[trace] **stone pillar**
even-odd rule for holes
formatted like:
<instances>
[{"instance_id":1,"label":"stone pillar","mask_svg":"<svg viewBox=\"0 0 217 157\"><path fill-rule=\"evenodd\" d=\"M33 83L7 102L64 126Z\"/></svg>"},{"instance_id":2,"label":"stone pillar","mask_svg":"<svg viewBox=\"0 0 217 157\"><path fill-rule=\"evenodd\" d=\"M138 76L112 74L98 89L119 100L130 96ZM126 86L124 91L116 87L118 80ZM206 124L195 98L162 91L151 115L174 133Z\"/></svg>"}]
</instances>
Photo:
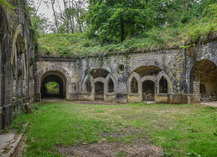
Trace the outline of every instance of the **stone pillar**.
<instances>
[{"instance_id":1,"label":"stone pillar","mask_svg":"<svg viewBox=\"0 0 217 157\"><path fill-rule=\"evenodd\" d=\"M193 81L193 93L196 94L200 94L200 81Z\"/></svg>"},{"instance_id":2,"label":"stone pillar","mask_svg":"<svg viewBox=\"0 0 217 157\"><path fill-rule=\"evenodd\" d=\"M121 103L127 103L128 100L127 95L127 90L128 92L127 88L127 84L128 74L126 73L120 73L122 74L118 74L117 87L118 85L117 90L115 93L116 93L116 102Z\"/></svg>"},{"instance_id":3,"label":"stone pillar","mask_svg":"<svg viewBox=\"0 0 217 157\"><path fill-rule=\"evenodd\" d=\"M193 93L190 100L190 103L200 103L201 102L200 98L201 100L200 87L200 81L193 81Z\"/></svg>"}]
</instances>

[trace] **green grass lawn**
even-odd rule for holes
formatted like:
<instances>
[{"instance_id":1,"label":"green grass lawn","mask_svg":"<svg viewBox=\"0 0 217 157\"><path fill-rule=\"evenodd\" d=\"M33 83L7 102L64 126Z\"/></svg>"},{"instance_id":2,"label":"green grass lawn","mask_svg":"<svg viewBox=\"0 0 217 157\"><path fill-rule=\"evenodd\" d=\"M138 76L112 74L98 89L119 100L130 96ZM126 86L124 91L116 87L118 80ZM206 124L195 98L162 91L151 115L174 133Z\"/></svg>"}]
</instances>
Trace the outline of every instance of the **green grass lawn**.
<instances>
[{"instance_id":1,"label":"green grass lawn","mask_svg":"<svg viewBox=\"0 0 217 157\"><path fill-rule=\"evenodd\" d=\"M30 121L26 131L27 143L27 156L63 156L57 152L58 146L80 146L98 142L104 139L104 142L111 143L120 142L129 146L134 141L143 137L148 138L156 146L163 148L164 151L163 156L192 156L213 157L217 156L217 108L213 108L200 105L170 105L152 104L148 105L143 103L134 103L126 105L85 105L73 104L70 102L50 102L42 105L30 115L21 115L16 118L12 127L17 127L21 122ZM130 127L133 131L126 134ZM38 108L38 104L33 107ZM123 153L119 152L116 156Z\"/></svg>"}]
</instances>

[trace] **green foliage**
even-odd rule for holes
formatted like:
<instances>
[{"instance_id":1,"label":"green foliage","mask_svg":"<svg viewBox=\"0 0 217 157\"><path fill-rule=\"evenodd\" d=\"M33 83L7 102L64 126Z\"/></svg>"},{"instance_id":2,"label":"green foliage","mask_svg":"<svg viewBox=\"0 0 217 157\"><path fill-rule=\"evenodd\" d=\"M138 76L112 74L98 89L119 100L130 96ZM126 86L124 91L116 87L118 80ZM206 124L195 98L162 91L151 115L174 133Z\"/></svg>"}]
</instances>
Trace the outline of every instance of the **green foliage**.
<instances>
[{"instance_id":1,"label":"green foliage","mask_svg":"<svg viewBox=\"0 0 217 157\"><path fill-rule=\"evenodd\" d=\"M10 4L8 0L0 0L0 6L4 7L8 9L13 9L12 5Z\"/></svg>"},{"instance_id":2,"label":"green foliage","mask_svg":"<svg viewBox=\"0 0 217 157\"><path fill-rule=\"evenodd\" d=\"M153 11L151 7L143 1L138 0L128 1L119 0L115 1L111 0L106 0L104 1L99 1L90 3L88 12L85 19L86 20L89 27L88 31L88 35L89 37L93 36L98 32L97 36L99 36L102 43L118 42L123 41L128 37L134 36L135 35L140 32L145 30L153 25L155 18L150 18Z\"/></svg>"},{"instance_id":3,"label":"green foliage","mask_svg":"<svg viewBox=\"0 0 217 157\"><path fill-rule=\"evenodd\" d=\"M162 9L162 3L157 3L155 7L153 2L145 3L142 9L154 8L150 12L152 15L152 11L161 8L157 15L156 21L152 19L150 20L141 18L142 22L137 24L130 23L133 17L138 20L141 16L137 14L130 15L142 10L133 9L135 10L130 9L126 6L124 12L126 15L125 20L129 22L124 25L126 25L125 30L126 39L122 42L120 42L120 23L118 19L124 8L118 6L120 3L113 5L110 4L93 1L93 5L90 5L88 15L85 17L90 21L88 22L89 28L86 34L42 34L39 39L39 43L41 55L63 56L70 57L68 56L77 57L96 54L99 55L109 53L135 51L140 51L152 48L160 48L168 46L178 46L187 48L189 47L200 38L205 38L212 33L217 31L217 0L209 1L202 1L198 3L194 1L189 1L188 10L185 10L182 2L177 0L172 3L170 1L166 1L167 7ZM144 21L146 22L146 27L140 28ZM157 17L158 14L165 14L165 17ZM147 24L147 20L150 21L152 20L151 25ZM107 17L107 14L111 15L111 17ZM112 7L115 6L117 10ZM151 15L146 18L152 17ZM164 0L160 1L164 3ZM137 26L135 27L129 27L131 26ZM113 10L109 13L112 8Z\"/></svg>"},{"instance_id":4,"label":"green foliage","mask_svg":"<svg viewBox=\"0 0 217 157\"><path fill-rule=\"evenodd\" d=\"M51 81L51 82L46 83L45 86L46 89L48 93L57 94L59 93L59 84L56 82Z\"/></svg>"}]
</instances>

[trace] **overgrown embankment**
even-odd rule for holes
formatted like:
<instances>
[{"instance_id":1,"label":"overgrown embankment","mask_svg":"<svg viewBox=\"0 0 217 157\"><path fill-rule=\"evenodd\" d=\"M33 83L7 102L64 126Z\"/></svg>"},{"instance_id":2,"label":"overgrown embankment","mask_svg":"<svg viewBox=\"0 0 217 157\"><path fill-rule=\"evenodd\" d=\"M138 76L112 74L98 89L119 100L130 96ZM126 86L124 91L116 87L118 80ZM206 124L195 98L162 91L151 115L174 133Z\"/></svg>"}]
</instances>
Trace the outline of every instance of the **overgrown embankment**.
<instances>
[{"instance_id":1,"label":"overgrown embankment","mask_svg":"<svg viewBox=\"0 0 217 157\"><path fill-rule=\"evenodd\" d=\"M174 23L169 25L154 27L151 29L126 39L124 42L118 43L111 42L109 43L102 43L99 37L97 36L90 38L87 37L86 34L41 34L39 40L39 46L40 56L48 55L49 56L58 56L75 57L93 54L101 53L111 53L133 51L141 51L147 49L156 48L160 48L174 46L180 46L180 47L193 45L201 38L205 38L209 35L213 33L217 32L217 6L215 3L205 8L203 12L198 13L200 18L192 17L188 19L184 22L182 21Z\"/></svg>"}]
</instances>

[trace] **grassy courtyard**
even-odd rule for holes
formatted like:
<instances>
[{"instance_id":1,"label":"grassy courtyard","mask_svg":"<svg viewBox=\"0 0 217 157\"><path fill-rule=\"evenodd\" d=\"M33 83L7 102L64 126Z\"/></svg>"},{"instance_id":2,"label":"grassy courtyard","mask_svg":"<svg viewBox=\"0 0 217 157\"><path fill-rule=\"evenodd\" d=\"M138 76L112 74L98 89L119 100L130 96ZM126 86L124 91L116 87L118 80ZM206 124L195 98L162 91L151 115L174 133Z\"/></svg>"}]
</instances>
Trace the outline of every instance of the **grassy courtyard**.
<instances>
[{"instance_id":1,"label":"grassy courtyard","mask_svg":"<svg viewBox=\"0 0 217 157\"><path fill-rule=\"evenodd\" d=\"M96 156L103 156L107 155L112 156L130 156L133 151L136 151L138 156L143 156L145 151L149 151L149 155L155 156L160 155L168 157L173 156L193 156L212 157L217 156L217 108L213 108L200 105L170 105L154 104L134 103L126 105L81 105L63 101L64 102L49 102L42 104L36 104L32 107L36 108L31 115L19 115L11 127L20 129L21 124L28 121L29 123L26 132L26 141L27 145L26 156L65 156L69 155L80 156L86 155L82 153L90 153Z\"/></svg>"}]
</instances>

